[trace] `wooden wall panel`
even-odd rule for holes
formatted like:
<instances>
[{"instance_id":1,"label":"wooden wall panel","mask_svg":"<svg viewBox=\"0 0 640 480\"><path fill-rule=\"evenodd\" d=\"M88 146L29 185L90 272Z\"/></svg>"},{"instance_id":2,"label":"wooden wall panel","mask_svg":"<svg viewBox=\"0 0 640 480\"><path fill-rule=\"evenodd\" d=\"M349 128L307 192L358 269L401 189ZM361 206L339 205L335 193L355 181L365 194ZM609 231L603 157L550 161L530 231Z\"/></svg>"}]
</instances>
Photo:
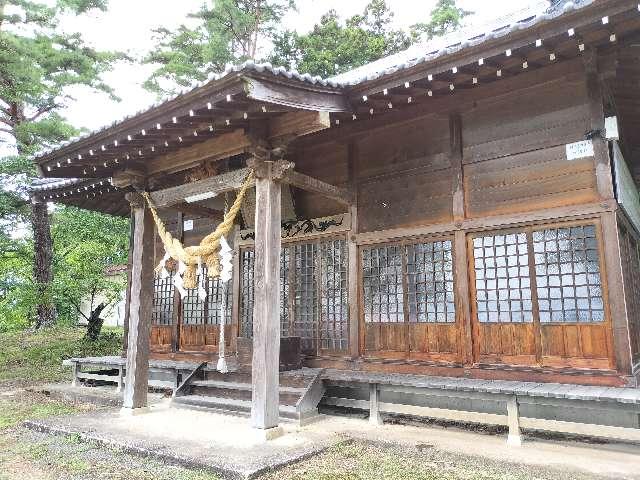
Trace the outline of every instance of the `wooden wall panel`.
<instances>
[{"instance_id":1,"label":"wooden wall panel","mask_svg":"<svg viewBox=\"0 0 640 480\"><path fill-rule=\"evenodd\" d=\"M358 188L358 201L361 206L358 210L358 223L360 232L366 232L398 227L447 222L452 220L452 190L451 169L434 171L430 168L421 168L404 173L380 178L362 183Z\"/></svg>"},{"instance_id":2,"label":"wooden wall panel","mask_svg":"<svg viewBox=\"0 0 640 480\"><path fill-rule=\"evenodd\" d=\"M471 164L464 166L464 181L467 216L472 218L491 215L534 210L597 201L597 191L594 158L590 157L571 161L566 160L565 146L557 146Z\"/></svg>"},{"instance_id":3,"label":"wooden wall panel","mask_svg":"<svg viewBox=\"0 0 640 480\"><path fill-rule=\"evenodd\" d=\"M403 323L365 323L365 355L371 355L379 357L405 358L407 349L407 324Z\"/></svg>"},{"instance_id":4,"label":"wooden wall panel","mask_svg":"<svg viewBox=\"0 0 640 480\"><path fill-rule=\"evenodd\" d=\"M333 185L345 187L348 181L348 144L330 142L309 148L300 149L294 152L291 159L296 163L296 170ZM316 218L338 214L346 211L343 205L318 195L303 191L298 189L294 189L294 202L297 215L299 219Z\"/></svg>"},{"instance_id":5,"label":"wooden wall panel","mask_svg":"<svg viewBox=\"0 0 640 480\"><path fill-rule=\"evenodd\" d=\"M607 369L611 367L609 358L610 354L608 350L608 326L604 324L567 324L543 325L541 326L542 348L542 365L564 367L591 368Z\"/></svg>"},{"instance_id":6,"label":"wooden wall panel","mask_svg":"<svg viewBox=\"0 0 640 480\"><path fill-rule=\"evenodd\" d=\"M459 333L458 324L425 323L409 323L409 332L410 358L426 360L456 362L460 360Z\"/></svg>"},{"instance_id":7,"label":"wooden wall panel","mask_svg":"<svg viewBox=\"0 0 640 480\"><path fill-rule=\"evenodd\" d=\"M464 163L468 164L552 146L562 145L584 139L584 135L590 128L591 122L587 99L586 83L584 77L578 76L564 77L524 90L520 90L498 98L478 101L475 109L464 113L462 117L463 133L463 155Z\"/></svg>"},{"instance_id":8,"label":"wooden wall panel","mask_svg":"<svg viewBox=\"0 0 640 480\"><path fill-rule=\"evenodd\" d=\"M364 232L406 226L446 222L452 220L452 175L449 151L449 118L430 116L408 123L392 127L387 130L360 139L357 144L358 157L357 164L358 223L360 232Z\"/></svg>"},{"instance_id":9,"label":"wooden wall panel","mask_svg":"<svg viewBox=\"0 0 640 480\"><path fill-rule=\"evenodd\" d=\"M158 353L164 353L172 351L173 326L172 325L151 325L150 342L150 351Z\"/></svg>"},{"instance_id":10,"label":"wooden wall panel","mask_svg":"<svg viewBox=\"0 0 640 480\"><path fill-rule=\"evenodd\" d=\"M534 323L484 323L477 326L475 339L477 352L477 361L481 363L500 363L516 365L532 365L536 363Z\"/></svg>"}]
</instances>

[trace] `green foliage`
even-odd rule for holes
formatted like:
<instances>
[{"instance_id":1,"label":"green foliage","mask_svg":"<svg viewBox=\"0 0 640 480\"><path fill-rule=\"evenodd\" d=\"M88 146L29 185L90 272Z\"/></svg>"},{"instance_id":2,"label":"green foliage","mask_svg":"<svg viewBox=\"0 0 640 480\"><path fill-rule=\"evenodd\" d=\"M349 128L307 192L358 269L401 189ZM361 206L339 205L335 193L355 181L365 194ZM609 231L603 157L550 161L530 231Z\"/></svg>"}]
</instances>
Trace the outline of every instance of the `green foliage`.
<instances>
[{"instance_id":1,"label":"green foliage","mask_svg":"<svg viewBox=\"0 0 640 480\"><path fill-rule=\"evenodd\" d=\"M37 173L31 159L40 148L53 146L79 132L62 117L62 111L70 99L69 87L85 86L104 93L115 99L114 91L102 80L103 73L111 69L114 62L125 57L120 53L99 51L87 45L78 33L64 33L59 27L60 16L64 13L80 15L93 10L106 10L107 0L59 0L55 1L0 0L0 148L11 153L0 159L0 242L0 330L22 326L29 321L35 305L50 299L63 306L68 319L72 308L64 308L70 300L57 296L64 290L55 286L36 289L31 278L33 261L32 244L29 234L30 209L27 188ZM73 271L77 280L95 286L94 275L72 269L73 260L73 255L68 259L55 258L56 268L62 274ZM92 214L81 213L89 226L93 220ZM67 235L67 245L74 245L74 235ZM95 269L105 265L103 261L96 261Z\"/></svg>"},{"instance_id":2,"label":"green foliage","mask_svg":"<svg viewBox=\"0 0 640 480\"><path fill-rule=\"evenodd\" d=\"M411 27L412 34L417 38L421 39L425 38L430 39L436 36L442 36L451 32L459 28L463 19L472 13L456 6L456 0L438 0L435 7L432 11L430 21L425 23L417 23Z\"/></svg>"},{"instance_id":3,"label":"green foliage","mask_svg":"<svg viewBox=\"0 0 640 480\"><path fill-rule=\"evenodd\" d=\"M159 66L145 83L145 88L159 94L175 93L176 87L186 87L193 86L194 82L205 80L209 74L223 71L226 64L255 59L260 42L272 38L283 15L296 6L294 0L217 0L210 6L208 1L199 11L189 16L197 24L193 27L182 25L174 31L163 28L155 30L156 48L142 61Z\"/></svg>"},{"instance_id":4,"label":"green foliage","mask_svg":"<svg viewBox=\"0 0 640 480\"><path fill-rule=\"evenodd\" d=\"M77 318L82 299L89 299L91 309L95 308L98 295L104 297L109 304L118 300L125 286L126 279L122 277L111 278L105 275L105 270L108 266L126 263L129 240L129 220L122 218L86 211L71 207L63 207L53 215L52 234L54 245L54 297L59 315L71 323Z\"/></svg>"},{"instance_id":5,"label":"green foliage","mask_svg":"<svg viewBox=\"0 0 640 480\"><path fill-rule=\"evenodd\" d=\"M0 382L20 380L31 382L45 381L50 382L65 380L70 378L70 370L61 365L64 359L76 357L114 355L118 355L122 348L122 329L105 328L96 342L90 342L84 339L84 329L76 327L59 327L40 330L34 332L29 330L23 331L6 332L0 335Z\"/></svg>"},{"instance_id":6,"label":"green foliage","mask_svg":"<svg viewBox=\"0 0 640 480\"><path fill-rule=\"evenodd\" d=\"M273 52L269 59L273 64L280 65L306 73L328 77L357 67L404 49L410 45L412 40L404 31L391 29L390 25L394 15L383 0L372 0L365 9L362 15L356 15L342 22L334 9L325 14L311 32L303 34L288 30L275 35Z\"/></svg>"},{"instance_id":7,"label":"green foliage","mask_svg":"<svg viewBox=\"0 0 640 480\"><path fill-rule=\"evenodd\" d=\"M127 263L129 224L127 219L82 210L72 207L58 207L52 215L52 234L54 246L54 258L53 262L54 280L48 294L58 310L60 321L65 324L76 324L82 299L89 299L92 309L96 307L95 300L100 295L112 304L119 298L124 287L125 278L107 278L104 273L107 266ZM34 306L43 299L32 279L33 246L30 237L11 239L0 234L0 332L23 328L30 324Z\"/></svg>"}]
</instances>

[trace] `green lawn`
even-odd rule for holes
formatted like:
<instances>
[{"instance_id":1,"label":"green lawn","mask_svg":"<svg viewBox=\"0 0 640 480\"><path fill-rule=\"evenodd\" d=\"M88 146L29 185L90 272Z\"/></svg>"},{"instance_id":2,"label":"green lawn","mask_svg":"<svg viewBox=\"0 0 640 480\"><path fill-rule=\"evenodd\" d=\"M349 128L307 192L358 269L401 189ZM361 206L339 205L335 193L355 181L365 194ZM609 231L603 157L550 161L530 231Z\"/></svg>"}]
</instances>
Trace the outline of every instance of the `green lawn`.
<instances>
[{"instance_id":1,"label":"green lawn","mask_svg":"<svg viewBox=\"0 0 640 480\"><path fill-rule=\"evenodd\" d=\"M67 358L75 357L113 355L120 354L122 347L122 328L115 329L104 328L98 340L94 342L87 341L83 337L85 332L83 328L58 327L34 332L30 330L4 333L0 334L0 382L14 381L19 383L52 382L64 380L70 378L70 369L62 367L62 361Z\"/></svg>"}]
</instances>

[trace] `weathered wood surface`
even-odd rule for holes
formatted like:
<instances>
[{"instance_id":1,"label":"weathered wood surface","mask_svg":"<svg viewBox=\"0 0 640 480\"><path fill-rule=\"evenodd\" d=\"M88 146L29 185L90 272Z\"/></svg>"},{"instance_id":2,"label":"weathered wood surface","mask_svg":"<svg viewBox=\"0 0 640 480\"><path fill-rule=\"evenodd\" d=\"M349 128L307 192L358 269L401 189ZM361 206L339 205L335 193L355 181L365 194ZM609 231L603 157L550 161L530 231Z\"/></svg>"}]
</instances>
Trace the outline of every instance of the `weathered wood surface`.
<instances>
[{"instance_id":1,"label":"weathered wood surface","mask_svg":"<svg viewBox=\"0 0 640 480\"><path fill-rule=\"evenodd\" d=\"M316 89L316 91L309 89L293 89L283 85L273 82L268 82L250 78L245 78L245 88L248 98L255 100L273 104L299 108L306 110L329 112L347 112L351 110L346 102L345 97L338 92L327 89Z\"/></svg>"},{"instance_id":2,"label":"weathered wood surface","mask_svg":"<svg viewBox=\"0 0 640 480\"><path fill-rule=\"evenodd\" d=\"M153 294L153 281L154 223L150 210L146 208L143 197L138 194L127 194L132 207L134 248L132 258L132 266L127 351L126 376L123 403L123 408L132 409L147 407L147 402L150 329Z\"/></svg>"},{"instance_id":3,"label":"weathered wood surface","mask_svg":"<svg viewBox=\"0 0 640 480\"><path fill-rule=\"evenodd\" d=\"M275 181L271 169L272 163L267 163L262 167L265 171L257 172L256 185L256 192L254 280L253 345L252 368L252 403L251 414L253 426L260 429L269 429L277 426L279 417L279 397L278 393L279 375L280 323L279 319L280 285L279 281L281 244L280 239L281 211L281 185Z\"/></svg>"}]
</instances>

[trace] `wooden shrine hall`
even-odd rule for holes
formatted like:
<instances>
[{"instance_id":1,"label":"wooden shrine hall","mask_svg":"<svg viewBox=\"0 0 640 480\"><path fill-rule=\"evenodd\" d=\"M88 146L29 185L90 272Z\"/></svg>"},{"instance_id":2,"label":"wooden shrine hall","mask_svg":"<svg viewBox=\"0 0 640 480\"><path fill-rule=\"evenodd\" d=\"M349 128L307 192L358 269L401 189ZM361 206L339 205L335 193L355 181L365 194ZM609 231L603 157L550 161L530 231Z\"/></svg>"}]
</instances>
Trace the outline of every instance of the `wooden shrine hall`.
<instances>
[{"instance_id":1,"label":"wooden shrine hall","mask_svg":"<svg viewBox=\"0 0 640 480\"><path fill-rule=\"evenodd\" d=\"M34 159L42 176L31 188L34 201L57 202L120 216L131 215L132 227L127 300L127 333L122 357L101 362L116 367L126 409L145 407L148 383L171 371L176 402L252 413L252 425L265 431L277 426L279 418L317 412L318 405L367 409L375 423L385 414L423 415L509 425L511 441L517 442L520 427L585 433L586 418L602 425L597 432L637 441L640 422L640 226L640 129L640 6L636 0L561 1L500 18L494 24L463 30L326 80L250 61L156 106L43 153ZM166 256L149 208L152 204L173 237L186 246L196 245L219 225L247 181L248 188L227 240L233 250L231 280L226 283L198 268L197 289L176 288L181 266ZM72 359L78 379L96 377L81 370L101 364L100 359ZM500 404L470 413L477 401ZM565 422L556 421L563 407L572 411ZM576 405L587 410L583 417L572 412Z\"/></svg>"}]
</instances>

